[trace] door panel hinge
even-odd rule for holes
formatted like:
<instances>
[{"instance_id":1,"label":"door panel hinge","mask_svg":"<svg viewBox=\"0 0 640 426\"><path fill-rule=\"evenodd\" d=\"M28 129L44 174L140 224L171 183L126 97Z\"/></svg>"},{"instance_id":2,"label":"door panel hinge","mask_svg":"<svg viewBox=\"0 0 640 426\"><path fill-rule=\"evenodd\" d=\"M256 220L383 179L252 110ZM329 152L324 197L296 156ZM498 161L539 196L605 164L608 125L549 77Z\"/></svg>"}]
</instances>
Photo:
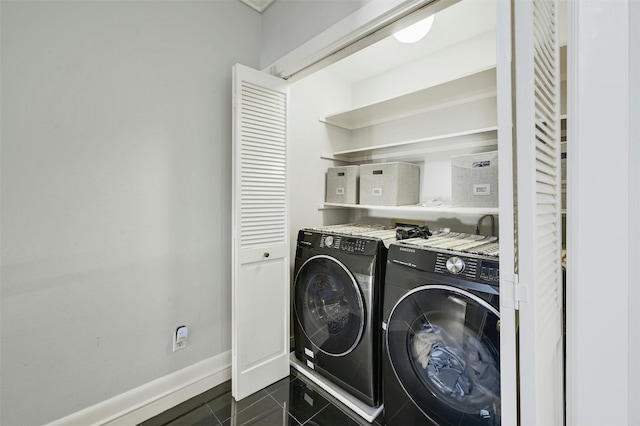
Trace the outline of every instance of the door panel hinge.
<instances>
[{"instance_id":1,"label":"door panel hinge","mask_svg":"<svg viewBox=\"0 0 640 426\"><path fill-rule=\"evenodd\" d=\"M528 285L519 282L519 278L517 274L503 273L501 270L500 297L500 302L501 306L518 310L521 302L528 302Z\"/></svg>"}]
</instances>

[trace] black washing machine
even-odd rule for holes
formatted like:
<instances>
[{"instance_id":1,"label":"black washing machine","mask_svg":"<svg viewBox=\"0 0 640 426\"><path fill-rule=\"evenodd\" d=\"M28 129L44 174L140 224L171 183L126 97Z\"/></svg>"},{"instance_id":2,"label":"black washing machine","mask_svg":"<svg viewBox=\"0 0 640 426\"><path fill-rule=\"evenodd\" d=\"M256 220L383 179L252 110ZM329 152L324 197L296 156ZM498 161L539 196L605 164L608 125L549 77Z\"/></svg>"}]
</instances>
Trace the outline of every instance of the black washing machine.
<instances>
[{"instance_id":1,"label":"black washing machine","mask_svg":"<svg viewBox=\"0 0 640 426\"><path fill-rule=\"evenodd\" d=\"M299 361L366 404L374 407L380 405L381 389L381 370L380 363L381 341L381 282L384 277L387 249L383 240L395 239L395 231L372 227L343 226L301 230L298 235L294 276L293 296L295 355Z\"/></svg>"},{"instance_id":2,"label":"black washing machine","mask_svg":"<svg viewBox=\"0 0 640 426\"><path fill-rule=\"evenodd\" d=\"M424 240L406 240L390 245L384 286L383 321L383 385L384 415L387 426L436 425L500 425L500 345L498 244L496 238L454 233L443 233Z\"/></svg>"}]
</instances>

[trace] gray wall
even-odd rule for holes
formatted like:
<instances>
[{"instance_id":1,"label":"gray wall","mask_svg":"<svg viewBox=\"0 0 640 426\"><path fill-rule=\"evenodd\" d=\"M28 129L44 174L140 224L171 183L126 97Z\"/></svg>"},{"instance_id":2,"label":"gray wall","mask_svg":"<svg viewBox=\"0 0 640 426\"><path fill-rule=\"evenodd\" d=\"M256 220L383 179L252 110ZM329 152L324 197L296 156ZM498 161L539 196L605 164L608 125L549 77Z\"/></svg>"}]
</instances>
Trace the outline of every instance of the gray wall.
<instances>
[{"instance_id":1,"label":"gray wall","mask_svg":"<svg viewBox=\"0 0 640 426\"><path fill-rule=\"evenodd\" d=\"M263 13L262 24L262 43L260 55L260 69L265 68L311 39L360 8L371 0L277 0Z\"/></svg>"},{"instance_id":2,"label":"gray wall","mask_svg":"<svg viewBox=\"0 0 640 426\"><path fill-rule=\"evenodd\" d=\"M230 350L231 66L237 61L256 68L259 62L261 15L236 0L196 2L180 1L13 2L1 1L2 156L1 161L2 290L1 295L1 424L26 426L47 423L224 352ZM171 334L181 323L190 327L188 348L172 354Z\"/></svg>"}]
</instances>

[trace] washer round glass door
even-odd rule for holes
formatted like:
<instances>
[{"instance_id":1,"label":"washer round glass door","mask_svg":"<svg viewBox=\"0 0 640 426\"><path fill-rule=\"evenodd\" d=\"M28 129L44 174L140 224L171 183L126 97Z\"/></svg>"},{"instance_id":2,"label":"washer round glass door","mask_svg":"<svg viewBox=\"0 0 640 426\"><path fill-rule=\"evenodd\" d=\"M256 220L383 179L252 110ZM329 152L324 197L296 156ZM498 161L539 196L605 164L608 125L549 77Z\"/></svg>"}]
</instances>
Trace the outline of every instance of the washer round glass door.
<instances>
[{"instance_id":1,"label":"washer round glass door","mask_svg":"<svg viewBox=\"0 0 640 426\"><path fill-rule=\"evenodd\" d=\"M365 327L365 313L362 295L357 282L351 272L337 259L324 255L318 255L307 260L299 270L295 278L294 299L294 308L295 316L307 338L321 351L331 356L342 356L352 351L360 341Z\"/></svg>"},{"instance_id":2,"label":"washer round glass door","mask_svg":"<svg viewBox=\"0 0 640 426\"><path fill-rule=\"evenodd\" d=\"M387 351L393 371L407 394L424 414L435 421L450 424L499 424L500 399L499 312L481 298L462 289L444 285L425 285L406 293L397 303L390 314L387 326Z\"/></svg>"}]
</instances>

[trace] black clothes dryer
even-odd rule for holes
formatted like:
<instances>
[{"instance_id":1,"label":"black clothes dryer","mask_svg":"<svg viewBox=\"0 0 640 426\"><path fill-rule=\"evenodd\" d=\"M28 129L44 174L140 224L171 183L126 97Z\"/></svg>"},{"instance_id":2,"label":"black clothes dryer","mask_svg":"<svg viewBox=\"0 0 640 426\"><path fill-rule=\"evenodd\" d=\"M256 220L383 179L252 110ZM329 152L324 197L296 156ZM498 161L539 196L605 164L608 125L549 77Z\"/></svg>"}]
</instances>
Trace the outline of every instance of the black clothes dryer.
<instances>
[{"instance_id":1,"label":"black clothes dryer","mask_svg":"<svg viewBox=\"0 0 640 426\"><path fill-rule=\"evenodd\" d=\"M381 282L383 278L387 251L382 239L395 238L395 231L369 227L327 228L325 229L302 229L298 235L294 273L293 296L295 352L296 358L316 373L320 374L369 406L374 407L380 405L381 387L380 353L381 349Z\"/></svg>"},{"instance_id":2,"label":"black clothes dryer","mask_svg":"<svg viewBox=\"0 0 640 426\"><path fill-rule=\"evenodd\" d=\"M407 240L390 245L384 286L383 323L383 385L384 415L387 426L436 425L500 425L500 335L497 243L494 238L473 236L465 234L441 234L425 240ZM466 252L455 250L450 247L467 248ZM439 245L447 240L450 244Z\"/></svg>"}]
</instances>

